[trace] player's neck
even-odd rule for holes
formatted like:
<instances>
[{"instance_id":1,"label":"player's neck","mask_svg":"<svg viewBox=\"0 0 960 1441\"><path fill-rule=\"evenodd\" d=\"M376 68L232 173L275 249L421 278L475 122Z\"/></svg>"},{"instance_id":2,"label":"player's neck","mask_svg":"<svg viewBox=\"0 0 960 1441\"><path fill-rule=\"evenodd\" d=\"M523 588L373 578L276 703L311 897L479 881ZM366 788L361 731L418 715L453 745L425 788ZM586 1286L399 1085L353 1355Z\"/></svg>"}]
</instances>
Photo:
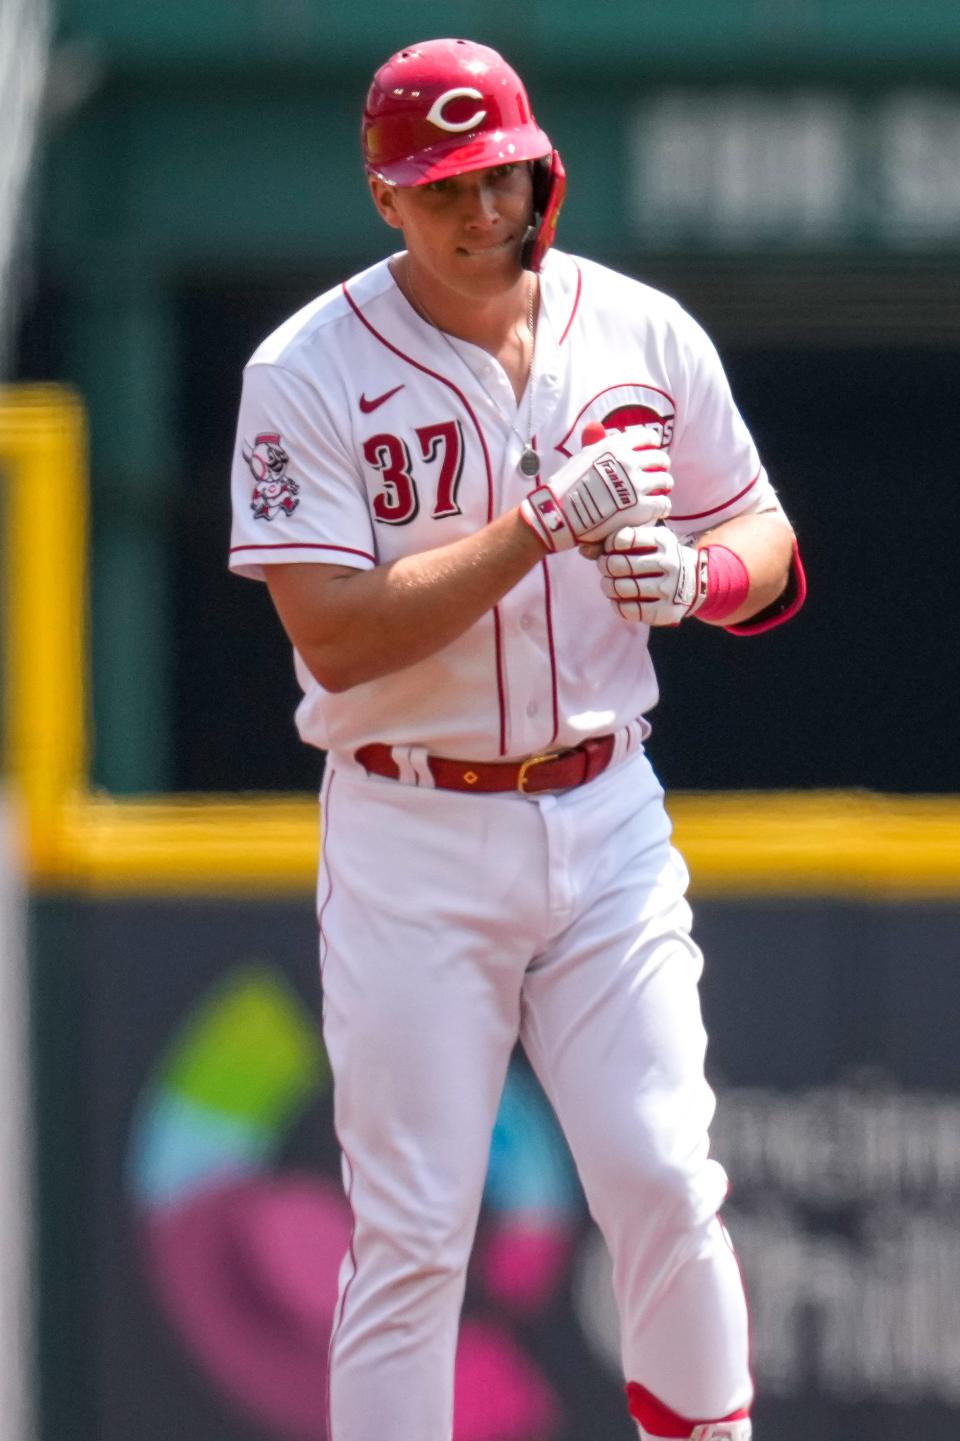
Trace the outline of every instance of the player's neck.
<instances>
[{"instance_id":1,"label":"player's neck","mask_svg":"<svg viewBox=\"0 0 960 1441\"><path fill-rule=\"evenodd\" d=\"M498 357L511 346L517 333L526 327L531 305L536 299L535 281L529 272L521 271L512 287L502 293L480 299L464 295L447 287L440 287L410 265L408 256L404 256L390 267L403 294L423 319L449 336L471 342Z\"/></svg>"}]
</instances>

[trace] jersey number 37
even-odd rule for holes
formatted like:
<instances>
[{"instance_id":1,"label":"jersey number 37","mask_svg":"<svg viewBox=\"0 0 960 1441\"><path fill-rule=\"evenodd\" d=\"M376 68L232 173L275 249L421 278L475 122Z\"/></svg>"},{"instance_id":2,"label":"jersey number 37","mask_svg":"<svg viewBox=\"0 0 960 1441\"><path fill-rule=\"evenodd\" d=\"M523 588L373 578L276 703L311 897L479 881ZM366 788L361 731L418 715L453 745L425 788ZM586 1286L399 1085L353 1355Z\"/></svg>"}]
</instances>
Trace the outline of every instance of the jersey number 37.
<instances>
[{"instance_id":1,"label":"jersey number 37","mask_svg":"<svg viewBox=\"0 0 960 1441\"><path fill-rule=\"evenodd\" d=\"M364 460L381 476L382 488L373 498L372 511L377 522L392 525L406 525L416 518L420 509L420 496L409 447L404 439L389 433L379 433L367 439L363 445ZM461 514L457 496L463 468L464 444L460 421L450 420L417 428L415 432L420 451L419 460L434 469L439 460L439 473L435 479L435 502L432 515L435 519Z\"/></svg>"}]
</instances>

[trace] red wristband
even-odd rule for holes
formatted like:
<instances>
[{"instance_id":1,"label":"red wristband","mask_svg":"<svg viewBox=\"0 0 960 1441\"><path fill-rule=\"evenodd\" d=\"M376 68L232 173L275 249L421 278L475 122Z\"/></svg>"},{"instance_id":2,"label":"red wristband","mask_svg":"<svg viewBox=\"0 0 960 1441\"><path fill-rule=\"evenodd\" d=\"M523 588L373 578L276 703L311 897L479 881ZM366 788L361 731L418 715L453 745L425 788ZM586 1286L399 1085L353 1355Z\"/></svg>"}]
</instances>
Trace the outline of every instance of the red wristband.
<instances>
[{"instance_id":1,"label":"red wristband","mask_svg":"<svg viewBox=\"0 0 960 1441\"><path fill-rule=\"evenodd\" d=\"M723 545L710 545L706 547L707 563L707 587L705 599L696 612L699 619L710 621L722 621L737 611L747 599L750 587L749 574L742 560L732 551Z\"/></svg>"}]
</instances>

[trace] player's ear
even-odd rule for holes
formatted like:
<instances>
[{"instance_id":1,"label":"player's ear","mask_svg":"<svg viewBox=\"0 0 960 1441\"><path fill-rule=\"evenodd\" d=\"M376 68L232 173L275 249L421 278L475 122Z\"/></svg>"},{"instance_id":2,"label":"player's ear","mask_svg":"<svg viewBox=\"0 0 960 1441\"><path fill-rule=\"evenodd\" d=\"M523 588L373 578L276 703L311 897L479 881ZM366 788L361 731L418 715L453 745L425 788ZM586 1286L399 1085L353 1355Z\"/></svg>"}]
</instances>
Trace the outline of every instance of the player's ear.
<instances>
[{"instance_id":1,"label":"player's ear","mask_svg":"<svg viewBox=\"0 0 960 1441\"><path fill-rule=\"evenodd\" d=\"M403 228L397 205L396 187L388 184L377 176L368 177L371 195L374 203L382 219L393 228Z\"/></svg>"}]
</instances>

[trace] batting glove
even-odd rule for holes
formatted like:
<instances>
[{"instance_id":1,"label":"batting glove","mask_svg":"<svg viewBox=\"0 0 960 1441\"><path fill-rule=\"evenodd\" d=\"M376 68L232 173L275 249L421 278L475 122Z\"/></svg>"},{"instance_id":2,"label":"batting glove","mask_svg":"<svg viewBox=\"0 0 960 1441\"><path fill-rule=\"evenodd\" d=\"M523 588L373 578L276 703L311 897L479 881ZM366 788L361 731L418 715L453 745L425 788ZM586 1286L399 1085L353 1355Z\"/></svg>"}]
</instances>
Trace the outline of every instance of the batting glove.
<instances>
[{"instance_id":1,"label":"batting glove","mask_svg":"<svg viewBox=\"0 0 960 1441\"><path fill-rule=\"evenodd\" d=\"M659 434L649 426L636 426L606 436L571 457L548 481L530 493L520 505L521 515L549 551L563 551L585 542L598 542L625 525L645 526L670 515L669 493L673 486L667 451L660 449Z\"/></svg>"},{"instance_id":2,"label":"batting glove","mask_svg":"<svg viewBox=\"0 0 960 1441\"><path fill-rule=\"evenodd\" d=\"M656 626L674 626L700 609L706 599L708 582L708 557L706 551L683 543L665 526L649 526L620 528L606 539L603 553L597 561L603 590L626 620Z\"/></svg>"}]
</instances>

